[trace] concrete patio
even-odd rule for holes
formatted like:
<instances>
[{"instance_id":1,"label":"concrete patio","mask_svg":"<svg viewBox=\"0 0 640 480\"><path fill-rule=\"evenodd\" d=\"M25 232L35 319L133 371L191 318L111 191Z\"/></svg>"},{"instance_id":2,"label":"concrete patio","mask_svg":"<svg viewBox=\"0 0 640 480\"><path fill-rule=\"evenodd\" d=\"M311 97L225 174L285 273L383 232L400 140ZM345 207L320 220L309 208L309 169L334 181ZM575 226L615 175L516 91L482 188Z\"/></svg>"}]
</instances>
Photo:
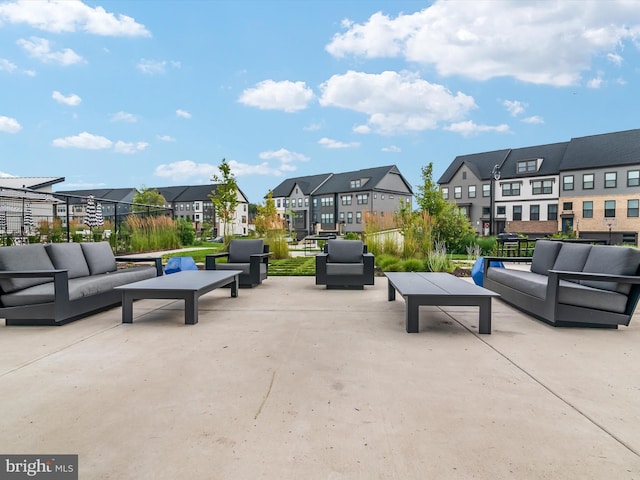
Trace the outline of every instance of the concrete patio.
<instances>
[{"instance_id":1,"label":"concrete patio","mask_svg":"<svg viewBox=\"0 0 640 480\"><path fill-rule=\"evenodd\" d=\"M640 317L619 330L557 329L531 319L498 300L494 300L492 335L478 335L476 307L421 308L419 334L405 333L403 299L388 303L385 277L363 291L329 291L314 285L313 277L271 277L258 288L241 290L238 298L230 298L228 289L213 291L200 299L200 324L185 326L182 301L141 300L134 305L134 324L122 325L119 307L61 327L0 327L0 452L4 454L78 454L80 479L633 479L640 479Z\"/></svg>"}]
</instances>

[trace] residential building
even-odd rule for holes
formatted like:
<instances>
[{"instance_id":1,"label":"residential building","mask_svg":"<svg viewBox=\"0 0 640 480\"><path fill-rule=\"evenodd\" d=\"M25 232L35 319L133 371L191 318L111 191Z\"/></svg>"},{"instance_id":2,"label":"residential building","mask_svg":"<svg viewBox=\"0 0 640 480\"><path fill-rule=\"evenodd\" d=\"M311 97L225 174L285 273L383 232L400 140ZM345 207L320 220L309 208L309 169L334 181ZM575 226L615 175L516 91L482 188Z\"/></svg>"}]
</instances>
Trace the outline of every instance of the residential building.
<instances>
[{"instance_id":1,"label":"residential building","mask_svg":"<svg viewBox=\"0 0 640 480\"><path fill-rule=\"evenodd\" d=\"M412 199L412 188L395 165L391 165L341 173L332 173L287 179L273 189L273 197L277 208L287 222L288 228L301 238L309 234L332 233L363 232L366 215L390 217L398 210L401 202L411 207Z\"/></svg>"},{"instance_id":2,"label":"residential building","mask_svg":"<svg viewBox=\"0 0 640 480\"><path fill-rule=\"evenodd\" d=\"M519 232L535 238L561 231L591 238L610 240L614 243L637 243L640 226L640 129L574 138L567 142L457 156L438 181L443 196L457 205L467 215L479 234L486 235L504 232Z\"/></svg>"}]
</instances>

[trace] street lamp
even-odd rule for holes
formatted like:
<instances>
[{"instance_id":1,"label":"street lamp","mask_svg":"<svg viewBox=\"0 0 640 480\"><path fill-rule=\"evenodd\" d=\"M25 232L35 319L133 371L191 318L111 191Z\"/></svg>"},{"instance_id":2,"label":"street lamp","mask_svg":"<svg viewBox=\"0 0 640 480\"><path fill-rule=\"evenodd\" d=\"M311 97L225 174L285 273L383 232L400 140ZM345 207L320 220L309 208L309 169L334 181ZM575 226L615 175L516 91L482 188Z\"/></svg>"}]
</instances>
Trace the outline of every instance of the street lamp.
<instances>
[{"instance_id":1,"label":"street lamp","mask_svg":"<svg viewBox=\"0 0 640 480\"><path fill-rule=\"evenodd\" d=\"M491 174L492 178L490 186L490 202L489 225L489 235L493 235L494 231L494 211L495 205L494 183L500 180L500 165L496 164L493 168Z\"/></svg>"}]
</instances>

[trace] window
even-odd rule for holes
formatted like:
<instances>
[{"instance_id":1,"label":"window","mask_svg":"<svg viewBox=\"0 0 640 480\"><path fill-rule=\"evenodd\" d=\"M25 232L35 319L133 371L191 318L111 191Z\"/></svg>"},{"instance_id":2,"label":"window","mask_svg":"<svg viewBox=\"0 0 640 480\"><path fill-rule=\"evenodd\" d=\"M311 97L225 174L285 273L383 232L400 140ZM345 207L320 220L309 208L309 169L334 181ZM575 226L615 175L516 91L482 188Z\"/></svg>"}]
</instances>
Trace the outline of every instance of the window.
<instances>
[{"instance_id":1,"label":"window","mask_svg":"<svg viewBox=\"0 0 640 480\"><path fill-rule=\"evenodd\" d=\"M617 184L617 173L615 172L606 172L605 175L605 188L616 188Z\"/></svg>"},{"instance_id":2,"label":"window","mask_svg":"<svg viewBox=\"0 0 640 480\"><path fill-rule=\"evenodd\" d=\"M462 187L458 186L454 187L454 197L455 199L459 199L462 198Z\"/></svg>"},{"instance_id":3,"label":"window","mask_svg":"<svg viewBox=\"0 0 640 480\"><path fill-rule=\"evenodd\" d=\"M552 194L553 182L550 180L543 180L539 181L532 181L532 192L534 195L545 194Z\"/></svg>"},{"instance_id":4,"label":"window","mask_svg":"<svg viewBox=\"0 0 640 480\"><path fill-rule=\"evenodd\" d=\"M339 220L340 222L344 222L345 218L345 212L340 212L339 215Z\"/></svg>"},{"instance_id":5,"label":"window","mask_svg":"<svg viewBox=\"0 0 640 480\"><path fill-rule=\"evenodd\" d=\"M540 210L540 206L538 205L531 205L530 208L530 220L533 221L538 221L539 219Z\"/></svg>"},{"instance_id":6,"label":"window","mask_svg":"<svg viewBox=\"0 0 640 480\"><path fill-rule=\"evenodd\" d=\"M632 199L627 201L627 217L639 217L639 211L640 209L639 200L635 199Z\"/></svg>"},{"instance_id":7,"label":"window","mask_svg":"<svg viewBox=\"0 0 640 480\"><path fill-rule=\"evenodd\" d=\"M556 204L549 204L547 208L548 209L547 214L547 219L550 220L557 220L558 212L558 205Z\"/></svg>"},{"instance_id":8,"label":"window","mask_svg":"<svg viewBox=\"0 0 640 480\"><path fill-rule=\"evenodd\" d=\"M383 194L381 194L381 200L384 200L385 199L385 195Z\"/></svg>"},{"instance_id":9,"label":"window","mask_svg":"<svg viewBox=\"0 0 640 480\"><path fill-rule=\"evenodd\" d=\"M615 204L615 200L608 200L604 202L604 207L605 211L604 216L607 218L612 218L616 216L615 213L616 206Z\"/></svg>"},{"instance_id":10,"label":"window","mask_svg":"<svg viewBox=\"0 0 640 480\"><path fill-rule=\"evenodd\" d=\"M632 170L627 172L627 186L629 187L640 186L640 170Z\"/></svg>"},{"instance_id":11,"label":"window","mask_svg":"<svg viewBox=\"0 0 640 480\"><path fill-rule=\"evenodd\" d=\"M303 201L303 199L302 198L298 198L298 207L302 207Z\"/></svg>"},{"instance_id":12,"label":"window","mask_svg":"<svg viewBox=\"0 0 640 480\"><path fill-rule=\"evenodd\" d=\"M334 218L333 213L322 213L321 216L321 223L324 224L333 224L334 222Z\"/></svg>"},{"instance_id":13,"label":"window","mask_svg":"<svg viewBox=\"0 0 640 480\"><path fill-rule=\"evenodd\" d=\"M449 198L449 191L448 187L442 187L441 190L442 195L443 199L448 200Z\"/></svg>"},{"instance_id":14,"label":"window","mask_svg":"<svg viewBox=\"0 0 640 480\"><path fill-rule=\"evenodd\" d=\"M482 187L482 196L485 197L490 197L491 193L491 185L489 184L483 184Z\"/></svg>"},{"instance_id":15,"label":"window","mask_svg":"<svg viewBox=\"0 0 640 480\"><path fill-rule=\"evenodd\" d=\"M504 206L497 206L496 209L496 214L498 215L502 215L502 216L506 215L506 207Z\"/></svg>"},{"instance_id":16,"label":"window","mask_svg":"<svg viewBox=\"0 0 640 480\"><path fill-rule=\"evenodd\" d=\"M309 206L309 199L310 198L306 197L304 199L304 206L307 207Z\"/></svg>"},{"instance_id":17,"label":"window","mask_svg":"<svg viewBox=\"0 0 640 480\"><path fill-rule=\"evenodd\" d=\"M517 162L517 172L520 174L532 172L536 172L538 169L538 159L532 159L530 160L525 160Z\"/></svg>"},{"instance_id":18,"label":"window","mask_svg":"<svg viewBox=\"0 0 640 480\"><path fill-rule=\"evenodd\" d=\"M194 202L194 209L196 210L200 210L200 205L197 201L195 204Z\"/></svg>"},{"instance_id":19,"label":"window","mask_svg":"<svg viewBox=\"0 0 640 480\"><path fill-rule=\"evenodd\" d=\"M573 209L573 203L571 202L563 202L563 211L572 211Z\"/></svg>"},{"instance_id":20,"label":"window","mask_svg":"<svg viewBox=\"0 0 640 480\"><path fill-rule=\"evenodd\" d=\"M471 198L476 198L476 187L475 185L471 185L469 186L468 187L468 197Z\"/></svg>"},{"instance_id":21,"label":"window","mask_svg":"<svg viewBox=\"0 0 640 480\"><path fill-rule=\"evenodd\" d=\"M347 212L347 223L352 224L353 222L353 212Z\"/></svg>"},{"instance_id":22,"label":"window","mask_svg":"<svg viewBox=\"0 0 640 480\"><path fill-rule=\"evenodd\" d=\"M324 207L328 207L333 206L333 197L322 197L321 200L321 206Z\"/></svg>"},{"instance_id":23,"label":"window","mask_svg":"<svg viewBox=\"0 0 640 480\"><path fill-rule=\"evenodd\" d=\"M563 177L563 190L567 191L568 190L574 190L574 176L572 175L567 175Z\"/></svg>"},{"instance_id":24,"label":"window","mask_svg":"<svg viewBox=\"0 0 640 480\"><path fill-rule=\"evenodd\" d=\"M368 194L359 194L356 196L357 200L357 204L359 205L363 205L368 203Z\"/></svg>"},{"instance_id":25,"label":"window","mask_svg":"<svg viewBox=\"0 0 640 480\"><path fill-rule=\"evenodd\" d=\"M583 174L583 189L594 189L594 174Z\"/></svg>"},{"instance_id":26,"label":"window","mask_svg":"<svg viewBox=\"0 0 640 480\"><path fill-rule=\"evenodd\" d=\"M350 187L353 188L359 188L361 185L361 180L359 179L357 180L352 180L350 183Z\"/></svg>"},{"instance_id":27,"label":"window","mask_svg":"<svg viewBox=\"0 0 640 480\"><path fill-rule=\"evenodd\" d=\"M352 195L344 195L342 196L341 197L341 201L342 205L351 205L352 203Z\"/></svg>"},{"instance_id":28,"label":"window","mask_svg":"<svg viewBox=\"0 0 640 480\"><path fill-rule=\"evenodd\" d=\"M482 216L485 217L490 215L490 207L482 207Z\"/></svg>"},{"instance_id":29,"label":"window","mask_svg":"<svg viewBox=\"0 0 640 480\"><path fill-rule=\"evenodd\" d=\"M505 196L519 196L520 194L520 184L521 183L518 182L514 183L503 183L502 186L502 195Z\"/></svg>"},{"instance_id":30,"label":"window","mask_svg":"<svg viewBox=\"0 0 640 480\"><path fill-rule=\"evenodd\" d=\"M313 198L312 205L313 203L313 207L317 207L318 205L318 201L317 201L318 199L317 198Z\"/></svg>"},{"instance_id":31,"label":"window","mask_svg":"<svg viewBox=\"0 0 640 480\"><path fill-rule=\"evenodd\" d=\"M356 222L357 224L361 224L362 222L362 212L358 211L357 213L356 211Z\"/></svg>"},{"instance_id":32,"label":"window","mask_svg":"<svg viewBox=\"0 0 640 480\"><path fill-rule=\"evenodd\" d=\"M583 210L582 214L583 218L593 218L593 201L584 201L583 204Z\"/></svg>"},{"instance_id":33,"label":"window","mask_svg":"<svg viewBox=\"0 0 640 480\"><path fill-rule=\"evenodd\" d=\"M468 172L464 171L462 173L462 179L465 180L467 179L467 173Z\"/></svg>"},{"instance_id":34,"label":"window","mask_svg":"<svg viewBox=\"0 0 640 480\"><path fill-rule=\"evenodd\" d=\"M277 199L276 204L277 208L281 208L281 199Z\"/></svg>"},{"instance_id":35,"label":"window","mask_svg":"<svg viewBox=\"0 0 640 480\"><path fill-rule=\"evenodd\" d=\"M513 220L519 221L522 220L522 206L518 205L514 206L513 207Z\"/></svg>"}]
</instances>

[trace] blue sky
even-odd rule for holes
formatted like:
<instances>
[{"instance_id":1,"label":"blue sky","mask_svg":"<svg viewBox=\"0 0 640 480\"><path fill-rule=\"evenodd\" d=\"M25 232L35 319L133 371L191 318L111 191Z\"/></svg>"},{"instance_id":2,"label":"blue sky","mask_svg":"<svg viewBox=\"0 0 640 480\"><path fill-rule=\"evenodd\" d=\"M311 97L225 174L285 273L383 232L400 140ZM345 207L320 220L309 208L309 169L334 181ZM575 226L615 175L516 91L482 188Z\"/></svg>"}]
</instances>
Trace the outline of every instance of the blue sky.
<instances>
[{"instance_id":1,"label":"blue sky","mask_svg":"<svg viewBox=\"0 0 640 480\"><path fill-rule=\"evenodd\" d=\"M565 141L575 137L640 128L640 4L636 1L377 1L373 0L277 1L4 1L0 0L0 176L54 176L67 178L57 190L197 184L208 183L223 157L229 162L240 187L255 204L285 178L395 164L414 187L421 183L420 168L432 161L436 180L457 155Z\"/></svg>"}]
</instances>

